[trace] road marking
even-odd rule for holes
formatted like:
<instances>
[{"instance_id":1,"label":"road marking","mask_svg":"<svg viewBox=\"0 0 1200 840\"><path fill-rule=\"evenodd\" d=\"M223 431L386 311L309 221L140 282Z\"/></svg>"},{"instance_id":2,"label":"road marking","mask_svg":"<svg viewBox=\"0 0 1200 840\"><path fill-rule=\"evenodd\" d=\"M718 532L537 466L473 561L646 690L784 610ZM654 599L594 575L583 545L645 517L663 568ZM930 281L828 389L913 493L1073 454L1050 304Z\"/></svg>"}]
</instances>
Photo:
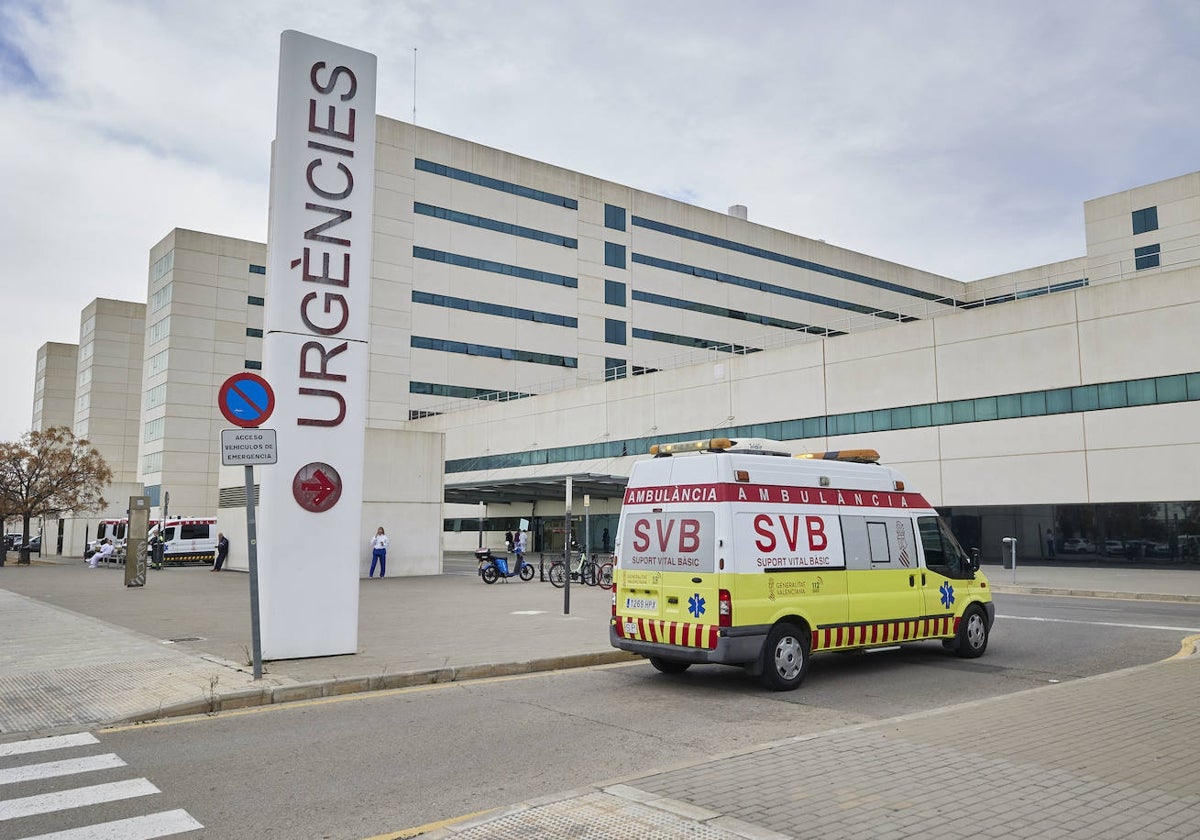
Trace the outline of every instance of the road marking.
<instances>
[{"instance_id":1,"label":"road marking","mask_svg":"<svg viewBox=\"0 0 1200 840\"><path fill-rule=\"evenodd\" d=\"M0 770L0 785L41 779L45 779L117 767L126 766L126 763L113 753L48 762Z\"/></svg>"},{"instance_id":2,"label":"road marking","mask_svg":"<svg viewBox=\"0 0 1200 840\"><path fill-rule=\"evenodd\" d=\"M0 744L0 756L9 756L26 754L35 752L96 744L98 740L90 733L85 732L73 734L26 740Z\"/></svg>"},{"instance_id":3,"label":"road marking","mask_svg":"<svg viewBox=\"0 0 1200 840\"><path fill-rule=\"evenodd\" d=\"M135 779L7 800L0 800L0 821L53 812L158 793L159 789L145 779Z\"/></svg>"},{"instance_id":4,"label":"road marking","mask_svg":"<svg viewBox=\"0 0 1200 840\"><path fill-rule=\"evenodd\" d=\"M1112 622L1104 622L1024 616L998 615L997 618L1003 618L1011 620L1021 620L1052 623L1069 623L1112 627L1134 629L1161 630L1191 633L1200 632L1200 628L1171 626L1146 625Z\"/></svg>"},{"instance_id":5,"label":"road marking","mask_svg":"<svg viewBox=\"0 0 1200 840\"><path fill-rule=\"evenodd\" d=\"M171 811L119 820L29 837L25 840L149 840L200 829L205 827L184 810L180 809Z\"/></svg>"},{"instance_id":6,"label":"road marking","mask_svg":"<svg viewBox=\"0 0 1200 840\"><path fill-rule=\"evenodd\" d=\"M448 827L498 810L500 809L492 808L464 815L449 818L415 827L366 838L366 840L407 840L438 829Z\"/></svg>"}]
</instances>

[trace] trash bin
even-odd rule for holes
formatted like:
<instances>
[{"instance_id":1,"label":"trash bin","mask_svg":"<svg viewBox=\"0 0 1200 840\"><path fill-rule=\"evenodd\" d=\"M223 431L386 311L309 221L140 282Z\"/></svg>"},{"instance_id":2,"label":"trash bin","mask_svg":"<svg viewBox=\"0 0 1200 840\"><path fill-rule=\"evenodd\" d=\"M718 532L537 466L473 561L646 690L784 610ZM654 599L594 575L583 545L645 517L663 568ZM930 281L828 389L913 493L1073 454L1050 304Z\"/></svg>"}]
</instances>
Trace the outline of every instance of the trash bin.
<instances>
[{"instance_id":1,"label":"trash bin","mask_svg":"<svg viewBox=\"0 0 1200 840\"><path fill-rule=\"evenodd\" d=\"M1012 552L1008 550L1004 550L1002 553L1002 559L1003 569L1010 570L1013 568L1013 559Z\"/></svg>"}]
</instances>

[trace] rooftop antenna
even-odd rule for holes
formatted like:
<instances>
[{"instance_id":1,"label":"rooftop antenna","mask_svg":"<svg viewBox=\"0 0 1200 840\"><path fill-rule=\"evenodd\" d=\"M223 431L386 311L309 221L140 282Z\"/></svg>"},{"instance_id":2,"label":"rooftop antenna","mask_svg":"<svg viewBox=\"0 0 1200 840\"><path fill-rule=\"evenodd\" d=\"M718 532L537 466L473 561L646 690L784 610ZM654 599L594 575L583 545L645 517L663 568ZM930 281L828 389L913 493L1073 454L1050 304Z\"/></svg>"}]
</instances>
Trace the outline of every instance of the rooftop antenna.
<instances>
[{"instance_id":1,"label":"rooftop antenna","mask_svg":"<svg viewBox=\"0 0 1200 840\"><path fill-rule=\"evenodd\" d=\"M412 121L413 125L417 124L416 111L417 85L417 48L413 47L414 56L413 75L413 98Z\"/></svg>"}]
</instances>

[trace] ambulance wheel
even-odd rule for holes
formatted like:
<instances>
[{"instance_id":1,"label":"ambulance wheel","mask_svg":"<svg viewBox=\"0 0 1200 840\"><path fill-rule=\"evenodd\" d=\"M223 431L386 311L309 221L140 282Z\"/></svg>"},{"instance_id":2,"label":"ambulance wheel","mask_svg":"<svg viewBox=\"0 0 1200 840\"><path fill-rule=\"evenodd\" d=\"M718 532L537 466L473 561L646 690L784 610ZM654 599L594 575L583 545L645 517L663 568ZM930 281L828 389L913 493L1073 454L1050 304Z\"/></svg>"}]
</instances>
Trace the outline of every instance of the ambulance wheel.
<instances>
[{"instance_id":1,"label":"ambulance wheel","mask_svg":"<svg viewBox=\"0 0 1200 840\"><path fill-rule=\"evenodd\" d=\"M567 574L564 564L559 560L551 564L548 574L550 581L555 588L562 588L565 586Z\"/></svg>"},{"instance_id":2,"label":"ambulance wheel","mask_svg":"<svg viewBox=\"0 0 1200 840\"><path fill-rule=\"evenodd\" d=\"M975 658L980 656L985 652L988 642L988 628L986 618L983 611L980 607L973 605L966 610L960 622L955 641L954 650L959 657L968 658Z\"/></svg>"},{"instance_id":3,"label":"ambulance wheel","mask_svg":"<svg viewBox=\"0 0 1200 840\"><path fill-rule=\"evenodd\" d=\"M521 567L519 574L520 579L527 582L532 579L535 573L534 569L532 565L526 564Z\"/></svg>"},{"instance_id":4,"label":"ambulance wheel","mask_svg":"<svg viewBox=\"0 0 1200 840\"><path fill-rule=\"evenodd\" d=\"M498 571L494 565L487 565L481 572L481 576L485 583L492 584L498 579Z\"/></svg>"},{"instance_id":5,"label":"ambulance wheel","mask_svg":"<svg viewBox=\"0 0 1200 840\"><path fill-rule=\"evenodd\" d=\"M650 657L649 660L653 667L662 673L667 674L677 674L682 673L690 667L691 663L665 659L657 657Z\"/></svg>"},{"instance_id":6,"label":"ambulance wheel","mask_svg":"<svg viewBox=\"0 0 1200 840\"><path fill-rule=\"evenodd\" d=\"M795 690L803 680L808 669L810 646L808 635L793 625L784 623L775 626L769 634L763 652L763 661L762 678L768 688L778 691Z\"/></svg>"}]
</instances>

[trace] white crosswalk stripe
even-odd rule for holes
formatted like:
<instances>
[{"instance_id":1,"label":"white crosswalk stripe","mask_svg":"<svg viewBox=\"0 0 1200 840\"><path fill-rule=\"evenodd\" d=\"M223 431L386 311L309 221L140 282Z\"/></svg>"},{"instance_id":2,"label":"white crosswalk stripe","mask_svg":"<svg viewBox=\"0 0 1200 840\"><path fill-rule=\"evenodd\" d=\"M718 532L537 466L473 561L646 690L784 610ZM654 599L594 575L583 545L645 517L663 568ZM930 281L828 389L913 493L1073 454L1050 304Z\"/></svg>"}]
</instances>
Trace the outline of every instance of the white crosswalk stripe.
<instances>
[{"instance_id":1,"label":"white crosswalk stripe","mask_svg":"<svg viewBox=\"0 0 1200 840\"><path fill-rule=\"evenodd\" d=\"M203 828L204 827L183 809L170 811L104 823L29 837L24 840L149 840Z\"/></svg>"},{"instance_id":2,"label":"white crosswalk stripe","mask_svg":"<svg viewBox=\"0 0 1200 840\"><path fill-rule=\"evenodd\" d=\"M17 827L11 821L26 818L42 818L62 812L76 815L76 822L86 821L88 807L159 794L160 790L146 778L137 778L81 786L0 800L0 824L7 823L7 828L0 828L0 836L17 840L10 832ZM150 840L202 829L203 825L182 808L87 824L38 835L25 835L22 840ZM126 762L113 753L64 758L0 768L0 786L49 782L127 766ZM51 751L90 747L100 743L94 735L84 732L0 744L0 758L34 756Z\"/></svg>"}]
</instances>

